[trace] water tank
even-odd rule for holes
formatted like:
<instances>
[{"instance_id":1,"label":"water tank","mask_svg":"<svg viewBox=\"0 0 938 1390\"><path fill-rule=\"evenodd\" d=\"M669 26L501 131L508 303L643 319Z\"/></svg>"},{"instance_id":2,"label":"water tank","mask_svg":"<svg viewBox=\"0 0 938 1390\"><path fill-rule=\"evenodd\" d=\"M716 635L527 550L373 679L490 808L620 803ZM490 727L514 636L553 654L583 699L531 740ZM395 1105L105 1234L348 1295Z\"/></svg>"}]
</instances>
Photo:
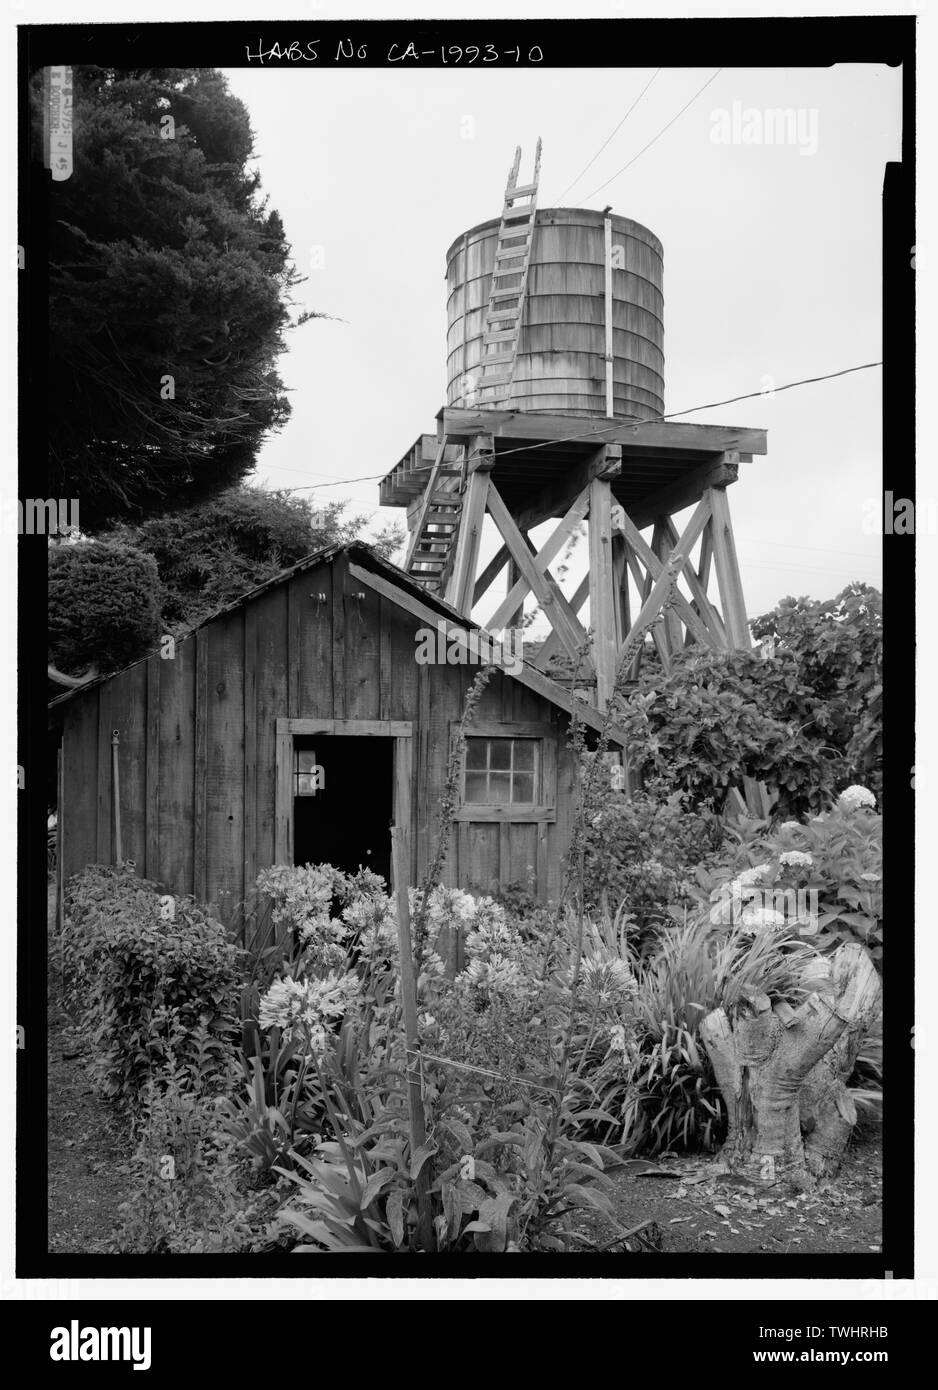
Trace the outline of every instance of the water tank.
<instances>
[{"instance_id":1,"label":"water tank","mask_svg":"<svg viewBox=\"0 0 938 1390\"><path fill-rule=\"evenodd\" d=\"M606 416L605 355L605 237L603 212L584 209L549 209L537 211L522 326L509 398L499 404L512 410L594 416ZM663 342L662 245L649 229L625 217L612 215L613 415L647 418L663 413ZM494 264L499 222L497 218L471 228L454 241L447 254L447 405L475 406L487 403L473 396ZM509 289L521 281L500 279L500 287Z\"/></svg>"}]
</instances>

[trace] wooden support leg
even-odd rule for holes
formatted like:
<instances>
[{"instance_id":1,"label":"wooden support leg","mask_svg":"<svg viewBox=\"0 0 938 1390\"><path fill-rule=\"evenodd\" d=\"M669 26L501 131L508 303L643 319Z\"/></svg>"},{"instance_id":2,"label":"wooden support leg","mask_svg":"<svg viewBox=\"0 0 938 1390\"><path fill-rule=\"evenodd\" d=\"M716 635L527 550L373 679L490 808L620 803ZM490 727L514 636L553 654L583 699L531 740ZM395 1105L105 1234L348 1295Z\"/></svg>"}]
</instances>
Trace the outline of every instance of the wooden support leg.
<instances>
[{"instance_id":1,"label":"wooden support leg","mask_svg":"<svg viewBox=\"0 0 938 1390\"><path fill-rule=\"evenodd\" d=\"M681 544L671 517L664 520L667 537L672 550L680 547L684 556L683 575L692 595L694 609L712 637L711 646L721 648L726 646L725 630L706 594L706 582L702 582L688 555L693 545ZM703 550L707 552L707 568L709 568L709 533L712 522L708 509L708 518L702 532L702 546L701 569L704 563ZM689 646L698 637L689 623L686 629L685 646Z\"/></svg>"},{"instance_id":2,"label":"wooden support leg","mask_svg":"<svg viewBox=\"0 0 938 1390\"><path fill-rule=\"evenodd\" d=\"M542 670L546 670L549 661L555 656L559 655L563 649L559 638L556 632L552 630L531 664ZM571 611L578 614L589 594L589 573L581 581L570 602Z\"/></svg>"},{"instance_id":3,"label":"wooden support leg","mask_svg":"<svg viewBox=\"0 0 938 1390\"><path fill-rule=\"evenodd\" d=\"M513 518L496 488L492 484L488 492L487 503L488 509L525 581L534 594L571 659L579 662L581 669L585 664L582 659L580 649L585 646L585 635L569 603L550 574L539 568ZM513 609L516 600L512 599L510 604Z\"/></svg>"},{"instance_id":4,"label":"wooden support leg","mask_svg":"<svg viewBox=\"0 0 938 1390\"><path fill-rule=\"evenodd\" d=\"M729 644L733 648L749 650L752 646L725 488L714 487L707 490L705 497L712 511L712 548Z\"/></svg>"},{"instance_id":5,"label":"wooden support leg","mask_svg":"<svg viewBox=\"0 0 938 1390\"><path fill-rule=\"evenodd\" d=\"M664 613L664 628L672 658L682 650L683 642L680 618L672 605ZM661 515L655 526L655 534L658 539L657 554L663 565L667 564L672 550L671 536L675 530L669 516ZM678 543L675 536L674 544Z\"/></svg>"},{"instance_id":6,"label":"wooden support leg","mask_svg":"<svg viewBox=\"0 0 938 1390\"><path fill-rule=\"evenodd\" d=\"M508 615L504 626L510 630L521 626L523 619L523 599L514 611ZM509 559L508 568L507 588L509 593L513 590L520 580L520 572L513 559ZM521 532L527 542L528 537L526 532Z\"/></svg>"},{"instance_id":7,"label":"wooden support leg","mask_svg":"<svg viewBox=\"0 0 938 1390\"><path fill-rule=\"evenodd\" d=\"M620 533L614 533L612 537L612 571L614 594L614 609L616 648L620 648L630 627L630 609L628 585L627 554L627 542L625 536Z\"/></svg>"},{"instance_id":8,"label":"wooden support leg","mask_svg":"<svg viewBox=\"0 0 938 1390\"><path fill-rule=\"evenodd\" d=\"M641 608L644 608L653 586L654 578L650 564L643 575L638 556L633 546L630 546L626 556L641 598ZM652 629L652 636L662 668L667 673L670 669L670 655L666 641L660 629L660 624L656 624ZM641 647L630 669L630 679L637 679L642 651ZM651 556L659 570L660 568L655 556Z\"/></svg>"},{"instance_id":9,"label":"wooden support leg","mask_svg":"<svg viewBox=\"0 0 938 1390\"><path fill-rule=\"evenodd\" d=\"M480 543L494 457L491 451L491 436L479 436L473 440L472 453L478 455L479 450L486 451L474 459L467 486L456 544L455 560L446 595L447 600L462 614L471 618Z\"/></svg>"},{"instance_id":10,"label":"wooden support leg","mask_svg":"<svg viewBox=\"0 0 938 1390\"><path fill-rule=\"evenodd\" d=\"M614 691L617 661L615 607L615 591L612 562L611 504L611 484L606 478L595 478L590 485L589 540L589 564L591 577L590 600L590 623L593 634L593 659L596 675L597 707L605 711Z\"/></svg>"},{"instance_id":11,"label":"wooden support leg","mask_svg":"<svg viewBox=\"0 0 938 1390\"><path fill-rule=\"evenodd\" d=\"M501 571L509 561L509 553L507 548L503 543L483 570L475 584L473 600L473 607L488 590Z\"/></svg>"},{"instance_id":12,"label":"wooden support leg","mask_svg":"<svg viewBox=\"0 0 938 1390\"><path fill-rule=\"evenodd\" d=\"M643 537L627 513L623 513L623 524L630 548L646 567L652 581L657 577L662 567L661 562ZM706 627L687 599L679 590L675 590L673 601L681 619L704 645L716 648L719 644ZM681 554L686 558L702 531L709 515L709 506L703 499L695 510L677 544ZM659 638L659 654L664 644ZM642 579L636 574L636 581L641 585ZM643 596L647 596L647 587L643 592ZM653 631L658 632L658 625Z\"/></svg>"},{"instance_id":13,"label":"wooden support leg","mask_svg":"<svg viewBox=\"0 0 938 1390\"><path fill-rule=\"evenodd\" d=\"M572 504L540 552L533 552L533 548L524 531L519 530L534 564L541 573L547 575L549 566L560 553L569 538L585 517L589 507L590 489L585 487ZM496 630L509 624L510 618L519 603L523 603L524 597L530 589L516 561L512 559L511 563L518 577L516 582L512 584L506 597L489 620L489 630Z\"/></svg>"}]
</instances>

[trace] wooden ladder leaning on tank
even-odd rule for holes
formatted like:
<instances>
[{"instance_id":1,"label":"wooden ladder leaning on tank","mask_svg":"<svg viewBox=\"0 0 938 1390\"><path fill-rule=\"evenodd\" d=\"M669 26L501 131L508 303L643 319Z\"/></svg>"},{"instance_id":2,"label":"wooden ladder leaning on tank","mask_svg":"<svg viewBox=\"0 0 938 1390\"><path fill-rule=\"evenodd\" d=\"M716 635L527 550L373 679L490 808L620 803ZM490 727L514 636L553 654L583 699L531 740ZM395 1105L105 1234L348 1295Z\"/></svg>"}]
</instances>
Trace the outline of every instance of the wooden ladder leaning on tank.
<instances>
[{"instance_id":1,"label":"wooden ladder leaning on tank","mask_svg":"<svg viewBox=\"0 0 938 1390\"><path fill-rule=\"evenodd\" d=\"M537 142L532 182L519 188L517 184L522 148L517 147L506 190L496 246L489 301L483 333L478 386L478 405L491 408L508 401L518 348L534 234L541 153L541 138ZM507 288L505 280L520 276L519 284ZM511 307L504 307L510 301L515 301Z\"/></svg>"},{"instance_id":2,"label":"wooden ladder leaning on tank","mask_svg":"<svg viewBox=\"0 0 938 1390\"><path fill-rule=\"evenodd\" d=\"M508 180L497 238L489 301L484 327L477 385L478 405L493 408L509 399L520 334L533 241L542 144L540 137L537 142L532 182L519 188L517 182L521 158L521 146L517 147ZM428 589L441 593L447 580L461 518L466 469L445 468L444 463L448 440L443 435L424 492L404 567L406 572ZM507 279L521 277L513 288L504 287ZM508 301L514 301L512 307L504 307Z\"/></svg>"},{"instance_id":3,"label":"wooden ladder leaning on tank","mask_svg":"<svg viewBox=\"0 0 938 1390\"><path fill-rule=\"evenodd\" d=\"M496 245L489 302L485 320L477 392L480 406L493 408L508 400L518 348L533 240L542 144L538 138L532 182L519 188L517 183L522 151L517 146L507 185ZM461 518L466 469L444 467L448 439L443 435L429 475L404 566L406 572L428 589L442 593L449 570ZM503 288L507 279L521 277L513 288ZM503 307L507 301L514 301L512 308Z\"/></svg>"}]
</instances>

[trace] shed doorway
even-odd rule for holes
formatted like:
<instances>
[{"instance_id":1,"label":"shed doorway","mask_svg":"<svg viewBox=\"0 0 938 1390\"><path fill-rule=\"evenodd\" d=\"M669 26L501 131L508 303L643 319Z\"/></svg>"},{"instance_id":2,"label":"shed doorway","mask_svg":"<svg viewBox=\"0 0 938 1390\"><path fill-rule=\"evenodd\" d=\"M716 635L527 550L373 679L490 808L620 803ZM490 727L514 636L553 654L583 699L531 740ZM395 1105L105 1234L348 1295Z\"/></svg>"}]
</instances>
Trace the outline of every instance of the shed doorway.
<instances>
[{"instance_id":1,"label":"shed doorway","mask_svg":"<svg viewBox=\"0 0 938 1390\"><path fill-rule=\"evenodd\" d=\"M382 876L389 885L391 874L391 828L393 812L393 742L391 738L338 735L306 735L294 737L293 835L295 864L329 863L344 873L353 874L363 867Z\"/></svg>"}]
</instances>

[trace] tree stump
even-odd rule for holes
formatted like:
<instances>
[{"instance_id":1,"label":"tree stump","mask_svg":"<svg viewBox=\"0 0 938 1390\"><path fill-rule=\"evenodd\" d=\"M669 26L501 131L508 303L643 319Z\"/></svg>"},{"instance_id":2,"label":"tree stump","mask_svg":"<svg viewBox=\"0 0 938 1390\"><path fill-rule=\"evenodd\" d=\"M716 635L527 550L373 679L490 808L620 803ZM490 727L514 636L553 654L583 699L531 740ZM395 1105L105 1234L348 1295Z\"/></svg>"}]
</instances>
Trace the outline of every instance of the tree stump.
<instances>
[{"instance_id":1,"label":"tree stump","mask_svg":"<svg viewBox=\"0 0 938 1390\"><path fill-rule=\"evenodd\" d=\"M797 1009L761 994L751 994L731 1021L722 1007L708 1015L699 1027L727 1108L728 1130L721 1156L732 1170L764 1184L786 1181L799 1188L812 1187L817 1178L835 1173L857 1116L845 1085L864 1034L880 1010L881 986L870 956L858 943L843 944L815 975L816 988Z\"/></svg>"}]
</instances>

